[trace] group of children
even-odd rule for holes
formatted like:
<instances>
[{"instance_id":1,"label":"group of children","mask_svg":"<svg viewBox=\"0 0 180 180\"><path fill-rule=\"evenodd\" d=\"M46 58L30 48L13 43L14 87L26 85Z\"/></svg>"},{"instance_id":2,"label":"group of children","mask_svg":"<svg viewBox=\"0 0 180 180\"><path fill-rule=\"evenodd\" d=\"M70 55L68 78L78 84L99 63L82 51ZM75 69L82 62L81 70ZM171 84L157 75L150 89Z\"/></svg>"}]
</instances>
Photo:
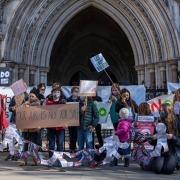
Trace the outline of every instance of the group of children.
<instances>
[{"instance_id":1,"label":"group of children","mask_svg":"<svg viewBox=\"0 0 180 180\"><path fill-rule=\"evenodd\" d=\"M136 104L131 98L130 93L127 89L120 90L118 84L112 84L110 101L111 105L110 114L115 132L113 136L104 139L104 145L102 141L99 146L93 146L93 133L99 129L97 128L98 122L98 112L95 102L98 97L93 98L89 98L87 105L83 104L78 95L79 88L75 86L72 90L72 96L66 101L71 102L80 102L80 127L75 127L69 128L70 136L71 139L70 144L74 151L76 148L76 144L77 138L79 148L77 152L73 151L71 154L69 159L73 158L77 165L83 165L83 162L90 161L94 167L99 164L105 164L109 163L112 165L118 165L118 158L123 158L125 167L129 166L131 157L139 162L140 166L145 169L153 163L159 164L153 160L163 156L170 158L169 154L173 154L174 158L176 155L176 161L171 157L171 163L176 163L177 169L180 165L180 146L179 148L180 140L180 89L177 90L174 97L173 107L167 103L162 105L162 108L160 112L160 118L157 119L153 117L153 123L151 123L151 128L155 130L144 132L139 130L138 116L153 116L150 107L148 103L141 103L138 107ZM34 89L30 93L28 102L26 99L26 94L24 95L25 99L22 103L27 106L39 106L46 102L46 105L59 104L64 104L66 100L62 92L59 83L54 83L51 94L45 99L43 95L45 90L44 85L40 86L38 91ZM64 131L63 127L48 128L49 152L49 159L53 156L53 151L63 151ZM23 136L26 141L26 146L22 154L26 166L28 155L27 151L33 147L32 143L38 144L40 146L38 129L23 132ZM13 113L12 117L14 121L10 121L15 123L15 102L10 104L10 109ZM165 162L165 158L162 163L162 167L158 166L159 170L156 169L157 172L162 172ZM30 155L34 156L33 154L37 155L38 151L33 150ZM150 150L146 148L153 144L155 148ZM84 144L86 142L86 149L84 149ZM29 141L31 141L30 145L27 145Z\"/></svg>"}]
</instances>

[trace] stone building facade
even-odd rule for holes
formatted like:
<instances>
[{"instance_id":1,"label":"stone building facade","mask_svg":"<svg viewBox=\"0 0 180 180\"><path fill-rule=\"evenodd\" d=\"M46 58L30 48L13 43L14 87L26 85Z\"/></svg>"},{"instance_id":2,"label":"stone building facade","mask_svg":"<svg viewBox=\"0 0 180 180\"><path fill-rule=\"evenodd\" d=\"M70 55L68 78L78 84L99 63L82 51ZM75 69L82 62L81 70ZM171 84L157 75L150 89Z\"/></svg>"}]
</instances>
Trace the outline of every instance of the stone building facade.
<instances>
[{"instance_id":1,"label":"stone building facade","mask_svg":"<svg viewBox=\"0 0 180 180\"><path fill-rule=\"evenodd\" d=\"M144 84L149 87L164 87L166 82L178 82L178 73L180 70L180 7L178 1L172 0L0 0L0 67L6 66L11 68L13 75L13 81L23 78L30 86L41 82L50 83L54 81L59 81L63 84L67 85L79 79L106 79L103 73L96 73L89 62L89 58L102 51L110 65L108 71L113 79L121 84Z\"/></svg>"}]
</instances>

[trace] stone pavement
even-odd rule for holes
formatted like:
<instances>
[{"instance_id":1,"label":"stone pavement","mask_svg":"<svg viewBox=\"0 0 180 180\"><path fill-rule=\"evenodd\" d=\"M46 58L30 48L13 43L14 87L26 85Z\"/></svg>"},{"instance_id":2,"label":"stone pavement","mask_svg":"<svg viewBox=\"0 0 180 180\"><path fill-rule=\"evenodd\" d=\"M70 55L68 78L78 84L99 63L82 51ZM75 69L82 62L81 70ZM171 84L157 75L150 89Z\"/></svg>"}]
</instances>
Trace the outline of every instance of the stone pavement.
<instances>
[{"instance_id":1,"label":"stone pavement","mask_svg":"<svg viewBox=\"0 0 180 180\"><path fill-rule=\"evenodd\" d=\"M19 162L8 161L8 162L4 161L5 155L4 153L0 153L0 180L47 180L45 179L52 180L61 179L65 180L69 179L74 180L107 180L111 179L130 180L141 180L139 179L148 180L170 180L168 179L175 180L179 180L180 178L180 171L176 171L173 175L158 175L151 172L147 172L140 169L140 168L137 164L133 163L131 165L129 168L124 168L121 163L118 167L108 167L88 168L84 167L78 168L50 168L42 166L36 166L38 167L31 166L23 167L19 166Z\"/></svg>"}]
</instances>

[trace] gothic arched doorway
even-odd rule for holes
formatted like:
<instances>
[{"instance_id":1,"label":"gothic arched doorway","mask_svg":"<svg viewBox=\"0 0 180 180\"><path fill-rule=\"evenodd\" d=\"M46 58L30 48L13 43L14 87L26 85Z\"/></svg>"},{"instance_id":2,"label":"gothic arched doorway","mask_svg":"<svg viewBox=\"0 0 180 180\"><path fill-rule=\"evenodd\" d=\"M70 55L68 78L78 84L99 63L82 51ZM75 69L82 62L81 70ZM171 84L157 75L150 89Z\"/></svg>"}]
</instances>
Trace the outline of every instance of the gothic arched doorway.
<instances>
[{"instance_id":1,"label":"gothic arched doorway","mask_svg":"<svg viewBox=\"0 0 180 180\"><path fill-rule=\"evenodd\" d=\"M110 66L108 70L112 75L113 79L120 83L133 84L137 83L137 79L135 69L134 67L135 65L133 52L130 44L125 34L115 21L114 21L107 15L101 11L94 7L88 7L88 8L80 12L67 23L60 33L54 44L53 49L51 54L50 67L50 71L48 74L48 82L51 83L54 81L60 81L62 84L67 85L72 84L73 78L78 77L81 79L82 72L85 72L87 78L93 80L98 80L101 76L105 80L103 73L97 73L92 65L89 58L101 52L104 55ZM75 74L78 72L79 74Z\"/></svg>"}]
</instances>

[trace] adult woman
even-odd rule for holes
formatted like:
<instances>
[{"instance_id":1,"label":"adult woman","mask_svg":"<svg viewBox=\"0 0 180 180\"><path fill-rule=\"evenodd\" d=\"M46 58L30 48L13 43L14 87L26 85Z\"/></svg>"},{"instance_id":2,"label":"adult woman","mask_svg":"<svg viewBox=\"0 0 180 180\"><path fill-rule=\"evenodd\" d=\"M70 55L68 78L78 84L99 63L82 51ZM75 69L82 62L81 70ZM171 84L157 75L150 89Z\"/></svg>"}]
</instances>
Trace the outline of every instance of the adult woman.
<instances>
[{"instance_id":1,"label":"adult woman","mask_svg":"<svg viewBox=\"0 0 180 180\"><path fill-rule=\"evenodd\" d=\"M119 117L119 113L116 112L116 105L117 103L120 98L120 89L118 84L114 83L111 88L111 94L110 99L111 105L110 112L111 120L113 124L115 130L117 129Z\"/></svg>"},{"instance_id":2,"label":"adult woman","mask_svg":"<svg viewBox=\"0 0 180 180\"><path fill-rule=\"evenodd\" d=\"M162 104L162 111L160 113L160 117L161 123L162 121L165 125L166 123L167 129L167 133L169 133L175 135L176 133L176 118L174 113L170 104L166 103Z\"/></svg>"},{"instance_id":3,"label":"adult woman","mask_svg":"<svg viewBox=\"0 0 180 180\"><path fill-rule=\"evenodd\" d=\"M23 131L23 136L25 140L28 140L34 143L39 145L38 138L38 132L41 130L37 129L28 129ZM23 105L28 106L40 106L40 102L37 96L38 96L38 94L37 90L33 89L32 91L31 89L29 96L29 100L24 103Z\"/></svg>"},{"instance_id":4,"label":"adult woman","mask_svg":"<svg viewBox=\"0 0 180 180\"><path fill-rule=\"evenodd\" d=\"M116 107L116 112L119 113L119 112L122 108L126 108L128 109L130 113L129 114L129 119L130 117L133 122L135 119L135 114L138 113L138 107L136 103L131 97L129 90L128 90L124 88L124 90L123 88L120 92L120 98L117 102L116 105L115 109Z\"/></svg>"},{"instance_id":5,"label":"adult woman","mask_svg":"<svg viewBox=\"0 0 180 180\"><path fill-rule=\"evenodd\" d=\"M44 83L40 83L40 85L39 83L37 87L38 93L38 99L40 100L41 104L41 105L45 102L45 98L44 93L45 95L46 85Z\"/></svg>"},{"instance_id":6,"label":"adult woman","mask_svg":"<svg viewBox=\"0 0 180 180\"><path fill-rule=\"evenodd\" d=\"M180 87L175 93L173 101L173 106L174 112L176 116L177 122L177 129L180 133Z\"/></svg>"},{"instance_id":7,"label":"adult woman","mask_svg":"<svg viewBox=\"0 0 180 180\"><path fill-rule=\"evenodd\" d=\"M175 148L177 163L177 169L180 169L180 89L178 89L175 93L174 99L173 102L173 107L176 118L176 143Z\"/></svg>"}]
</instances>

